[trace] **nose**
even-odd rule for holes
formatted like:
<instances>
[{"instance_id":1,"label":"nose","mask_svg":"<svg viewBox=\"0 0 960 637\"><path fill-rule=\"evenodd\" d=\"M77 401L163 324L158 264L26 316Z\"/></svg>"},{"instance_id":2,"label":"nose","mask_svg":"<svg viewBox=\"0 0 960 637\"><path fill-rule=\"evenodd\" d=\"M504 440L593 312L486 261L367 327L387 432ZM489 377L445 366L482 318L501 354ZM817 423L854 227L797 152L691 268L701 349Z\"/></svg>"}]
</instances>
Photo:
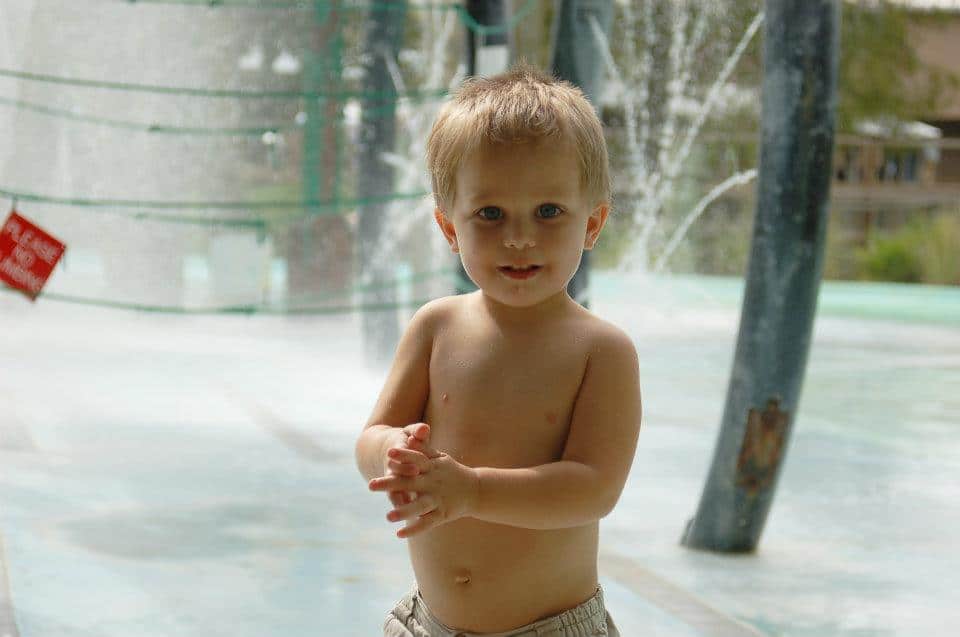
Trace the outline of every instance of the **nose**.
<instances>
[{"instance_id":1,"label":"nose","mask_svg":"<svg viewBox=\"0 0 960 637\"><path fill-rule=\"evenodd\" d=\"M523 238L513 239L507 238L504 242L505 247L522 249L526 247L535 247L535 243L533 239L529 239Z\"/></svg>"},{"instance_id":2,"label":"nose","mask_svg":"<svg viewBox=\"0 0 960 637\"><path fill-rule=\"evenodd\" d=\"M504 239L504 247L522 249L526 247L535 247L534 232L533 224L529 224L521 222L512 224L505 230Z\"/></svg>"}]
</instances>

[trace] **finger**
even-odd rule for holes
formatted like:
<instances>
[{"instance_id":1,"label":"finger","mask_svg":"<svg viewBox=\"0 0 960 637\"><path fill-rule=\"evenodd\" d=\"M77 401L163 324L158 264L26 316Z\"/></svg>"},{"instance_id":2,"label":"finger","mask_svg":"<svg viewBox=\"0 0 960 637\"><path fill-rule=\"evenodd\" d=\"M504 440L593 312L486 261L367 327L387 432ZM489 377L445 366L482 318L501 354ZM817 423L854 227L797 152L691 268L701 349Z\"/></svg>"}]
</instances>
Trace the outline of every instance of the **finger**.
<instances>
[{"instance_id":1,"label":"finger","mask_svg":"<svg viewBox=\"0 0 960 637\"><path fill-rule=\"evenodd\" d=\"M409 464L413 464L424 470L429 468L428 457L420 451L408 448L402 449L392 449L388 451L388 459L395 460L402 463ZM421 445L423 444L418 442L416 444Z\"/></svg>"},{"instance_id":2,"label":"finger","mask_svg":"<svg viewBox=\"0 0 960 637\"><path fill-rule=\"evenodd\" d=\"M430 426L426 423L415 423L404 427L403 430L408 436L414 436L422 440L428 440L430 433Z\"/></svg>"},{"instance_id":3,"label":"finger","mask_svg":"<svg viewBox=\"0 0 960 637\"><path fill-rule=\"evenodd\" d=\"M433 498L427 494L411 503L396 508L387 513L387 519L390 523L408 519L412 519L428 513L436 508Z\"/></svg>"},{"instance_id":4,"label":"finger","mask_svg":"<svg viewBox=\"0 0 960 637\"><path fill-rule=\"evenodd\" d=\"M403 463L392 460L388 464L388 469L396 475L405 476L412 476L417 475L421 472L419 467L415 464Z\"/></svg>"},{"instance_id":5,"label":"finger","mask_svg":"<svg viewBox=\"0 0 960 637\"><path fill-rule=\"evenodd\" d=\"M412 502L413 500L408 492L400 491L392 491L388 493L389 499L395 508Z\"/></svg>"},{"instance_id":6,"label":"finger","mask_svg":"<svg viewBox=\"0 0 960 637\"><path fill-rule=\"evenodd\" d=\"M435 458L439 456L439 452L434 449L427 444L411 436L407 440L408 447L413 450L418 451L428 458Z\"/></svg>"},{"instance_id":7,"label":"finger","mask_svg":"<svg viewBox=\"0 0 960 637\"><path fill-rule=\"evenodd\" d=\"M407 447L409 447L408 451L411 450L419 452L428 458L434 458L438 453L426 442L410 435L407 439Z\"/></svg>"},{"instance_id":8,"label":"finger","mask_svg":"<svg viewBox=\"0 0 960 637\"><path fill-rule=\"evenodd\" d=\"M422 423L417 425L414 429L414 435L420 440L427 442L430 437L431 429L429 425L425 423Z\"/></svg>"},{"instance_id":9,"label":"finger","mask_svg":"<svg viewBox=\"0 0 960 637\"><path fill-rule=\"evenodd\" d=\"M389 498L394 507L398 507L412 502L416 500L418 494L415 492L397 491L393 491L388 493Z\"/></svg>"},{"instance_id":10,"label":"finger","mask_svg":"<svg viewBox=\"0 0 960 637\"><path fill-rule=\"evenodd\" d=\"M388 459L396 459L405 462L413 462L424 458L423 454L416 450L408 448L391 448L387 453ZM418 440L416 444L422 444ZM411 438L411 439L416 441L416 439Z\"/></svg>"},{"instance_id":11,"label":"finger","mask_svg":"<svg viewBox=\"0 0 960 637\"><path fill-rule=\"evenodd\" d=\"M435 509L430 512L421 516L413 523L398 530L397 535L398 538L405 539L434 527L438 525L442 519L438 509Z\"/></svg>"},{"instance_id":12,"label":"finger","mask_svg":"<svg viewBox=\"0 0 960 637\"><path fill-rule=\"evenodd\" d=\"M408 437L406 445L408 449L416 452L423 453L424 452L423 443L412 435Z\"/></svg>"},{"instance_id":13,"label":"finger","mask_svg":"<svg viewBox=\"0 0 960 637\"><path fill-rule=\"evenodd\" d=\"M372 491L421 491L422 481L420 476L408 477L391 475L372 479L368 484L368 488Z\"/></svg>"}]
</instances>

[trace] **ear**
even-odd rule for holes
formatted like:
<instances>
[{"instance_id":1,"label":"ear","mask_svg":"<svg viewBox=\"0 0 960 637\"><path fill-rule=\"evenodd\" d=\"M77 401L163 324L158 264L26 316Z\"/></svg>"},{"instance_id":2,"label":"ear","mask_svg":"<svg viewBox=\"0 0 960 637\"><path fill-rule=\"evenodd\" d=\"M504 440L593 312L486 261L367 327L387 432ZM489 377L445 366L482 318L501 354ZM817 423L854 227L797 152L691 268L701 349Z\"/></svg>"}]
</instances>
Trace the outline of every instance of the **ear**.
<instances>
[{"instance_id":1,"label":"ear","mask_svg":"<svg viewBox=\"0 0 960 637\"><path fill-rule=\"evenodd\" d=\"M459 252L459 247L457 242L456 231L453 224L439 207L435 208L434 217L444 236L452 248L452 252L457 253Z\"/></svg>"},{"instance_id":2,"label":"ear","mask_svg":"<svg viewBox=\"0 0 960 637\"><path fill-rule=\"evenodd\" d=\"M609 205L606 201L598 204L588 219L586 230L584 245L584 249L588 250L592 250L607 220L609 213Z\"/></svg>"}]
</instances>

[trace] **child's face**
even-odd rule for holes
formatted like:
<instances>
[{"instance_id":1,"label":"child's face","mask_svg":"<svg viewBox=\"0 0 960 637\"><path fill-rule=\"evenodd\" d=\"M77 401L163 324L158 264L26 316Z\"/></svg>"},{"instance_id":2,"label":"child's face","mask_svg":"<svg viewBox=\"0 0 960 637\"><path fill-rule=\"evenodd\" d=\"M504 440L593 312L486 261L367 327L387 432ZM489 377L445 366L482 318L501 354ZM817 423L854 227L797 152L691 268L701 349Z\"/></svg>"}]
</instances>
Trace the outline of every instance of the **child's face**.
<instances>
[{"instance_id":1,"label":"child's face","mask_svg":"<svg viewBox=\"0 0 960 637\"><path fill-rule=\"evenodd\" d=\"M577 270L584 249L592 249L608 216L608 204L592 202L580 186L580 174L575 147L566 140L541 139L536 141L483 146L476 152L465 156L457 172L455 201L445 215L438 209L434 216L452 248L460 254L466 272L485 295L503 304L518 307L530 307L566 295L566 286ZM526 278L511 277L503 268L509 266L539 265L536 271Z\"/></svg>"}]
</instances>

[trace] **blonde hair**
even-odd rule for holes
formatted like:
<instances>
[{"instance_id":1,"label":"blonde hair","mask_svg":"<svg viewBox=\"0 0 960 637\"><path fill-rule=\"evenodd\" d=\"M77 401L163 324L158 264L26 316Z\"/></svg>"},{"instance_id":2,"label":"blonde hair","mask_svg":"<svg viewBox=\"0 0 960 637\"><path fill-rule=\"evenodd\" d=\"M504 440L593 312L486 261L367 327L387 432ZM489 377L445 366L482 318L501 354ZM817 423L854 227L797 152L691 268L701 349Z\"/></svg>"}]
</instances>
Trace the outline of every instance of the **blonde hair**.
<instances>
[{"instance_id":1,"label":"blonde hair","mask_svg":"<svg viewBox=\"0 0 960 637\"><path fill-rule=\"evenodd\" d=\"M593 199L592 203L609 202L611 193L607 151L601 123L593 108L580 89L569 83L542 72L522 61L504 73L487 78L477 77L468 79L441 108L434 123L427 142L427 164L437 207L446 212L455 199L456 173L465 155L475 151L482 143L495 144L534 140L551 137L570 139L577 151L582 188Z\"/></svg>"}]
</instances>

